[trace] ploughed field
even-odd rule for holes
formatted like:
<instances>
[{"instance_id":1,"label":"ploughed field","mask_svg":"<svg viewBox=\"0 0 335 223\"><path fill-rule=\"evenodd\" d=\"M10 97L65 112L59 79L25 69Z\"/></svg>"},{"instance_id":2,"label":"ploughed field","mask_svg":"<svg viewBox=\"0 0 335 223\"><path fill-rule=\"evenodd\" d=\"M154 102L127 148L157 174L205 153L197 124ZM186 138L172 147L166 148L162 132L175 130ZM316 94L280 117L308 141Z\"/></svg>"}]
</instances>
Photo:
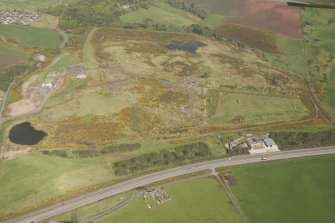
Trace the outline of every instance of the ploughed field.
<instances>
[{"instance_id":1,"label":"ploughed field","mask_svg":"<svg viewBox=\"0 0 335 223\"><path fill-rule=\"evenodd\" d=\"M225 16L220 23L229 24L237 24L244 25L273 32L293 38L302 38L302 31L300 11L301 9L297 7L290 7L284 2L279 2L264 0L214 0L210 1L194 0L187 0L187 2L193 3L204 8L206 8L212 13Z\"/></svg>"}]
</instances>

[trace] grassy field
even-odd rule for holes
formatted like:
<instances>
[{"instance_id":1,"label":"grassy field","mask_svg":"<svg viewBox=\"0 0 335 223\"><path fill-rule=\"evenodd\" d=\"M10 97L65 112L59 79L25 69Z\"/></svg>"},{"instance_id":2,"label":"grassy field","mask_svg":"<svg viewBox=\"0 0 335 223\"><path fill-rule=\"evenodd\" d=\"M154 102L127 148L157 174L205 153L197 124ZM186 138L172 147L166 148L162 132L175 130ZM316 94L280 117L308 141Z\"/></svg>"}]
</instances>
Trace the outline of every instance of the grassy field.
<instances>
[{"instance_id":1,"label":"grassy field","mask_svg":"<svg viewBox=\"0 0 335 223\"><path fill-rule=\"evenodd\" d=\"M56 48L60 43L60 39L56 31L51 29L38 28L16 25L5 25L1 24L0 27L0 34L6 37L9 41L19 45L28 47L47 48Z\"/></svg>"},{"instance_id":2,"label":"grassy field","mask_svg":"<svg viewBox=\"0 0 335 223\"><path fill-rule=\"evenodd\" d=\"M19 48L9 47L4 44L3 45L0 41L0 71L7 68L17 64L23 61L29 57L29 53Z\"/></svg>"},{"instance_id":3,"label":"grassy field","mask_svg":"<svg viewBox=\"0 0 335 223\"><path fill-rule=\"evenodd\" d=\"M260 96L248 95L230 94L226 95L220 94L219 99L215 100L210 100L214 103L217 102L216 110L212 118L213 123L229 123L240 122L246 124L251 124L272 122L281 121L296 120L308 114L307 110L302 103L299 98L291 97L278 97ZM207 106L213 115L213 108L216 106L209 102Z\"/></svg>"},{"instance_id":4,"label":"grassy field","mask_svg":"<svg viewBox=\"0 0 335 223\"><path fill-rule=\"evenodd\" d=\"M27 10L27 9L31 10L42 9L40 8L45 8L61 4L67 4L72 3L78 1L76 0L16 0L15 2L11 0L2 0L0 3L0 8L9 8L22 9Z\"/></svg>"},{"instance_id":5,"label":"grassy field","mask_svg":"<svg viewBox=\"0 0 335 223\"><path fill-rule=\"evenodd\" d=\"M303 40L299 39L294 39L282 36L277 35L276 38L276 43L279 53L275 54L266 54L266 56L271 62L277 66L295 73L299 74L303 76L308 76L306 67L307 63L305 54L304 49L304 45Z\"/></svg>"},{"instance_id":6,"label":"grassy field","mask_svg":"<svg viewBox=\"0 0 335 223\"><path fill-rule=\"evenodd\" d=\"M164 187L164 190L171 196L172 200L151 209L152 210L147 209L146 205L142 198L136 200L114 213L104 219L98 220L99 223L110 222L126 222L130 223L135 222L144 222L148 223L159 222L165 223L180 222L192 222L211 223L215 222L226 223L237 223L242 222L242 220L232 204L230 202L224 191L216 181L215 179L208 178L187 182L181 183Z\"/></svg>"},{"instance_id":7,"label":"grassy field","mask_svg":"<svg viewBox=\"0 0 335 223\"><path fill-rule=\"evenodd\" d=\"M321 223L332 222L335 218L335 198L335 179L333 176L333 171L335 167L335 155L314 157L300 159L279 161L268 163L241 166L231 168L232 174L237 180L237 184L231 187L232 190L246 214L250 223L266 222L277 223L292 223L301 222L308 223L323 222Z\"/></svg>"},{"instance_id":8,"label":"grassy field","mask_svg":"<svg viewBox=\"0 0 335 223\"><path fill-rule=\"evenodd\" d=\"M334 120L335 116L335 96L334 92L335 86L335 57L334 59L335 51L335 46L334 48L335 40L334 38L335 34L335 24L334 17L335 9L315 9L309 8L304 11L303 15L304 21L309 22L311 25L307 27L308 33L305 37L307 42L306 47L308 66L309 77L322 81L324 98L323 102L323 106L332 117Z\"/></svg>"},{"instance_id":9,"label":"grassy field","mask_svg":"<svg viewBox=\"0 0 335 223\"><path fill-rule=\"evenodd\" d=\"M157 3L161 3L150 7L149 9L143 9L143 8L126 14L122 16L121 17L121 21L124 23L140 23L148 19L152 20L152 21L167 25L173 24L175 26L183 26L190 25L195 22L193 21L198 21L200 20L196 17L181 10L174 8L170 6L166 3L160 1ZM174 13L177 11L179 13Z\"/></svg>"},{"instance_id":10,"label":"grassy field","mask_svg":"<svg viewBox=\"0 0 335 223\"><path fill-rule=\"evenodd\" d=\"M115 179L113 169L110 163L111 158L71 159L44 155L37 153L30 153L29 155L23 156L12 160L0 162L0 218L12 213L36 207L46 202L59 198L59 195L70 194L80 189Z\"/></svg>"},{"instance_id":11,"label":"grassy field","mask_svg":"<svg viewBox=\"0 0 335 223\"><path fill-rule=\"evenodd\" d=\"M72 221L81 220L95 215L108 209L113 207L124 200L132 196L133 192L126 192L103 200L83 207L76 209L76 210L65 213L54 218L51 220L60 221Z\"/></svg>"},{"instance_id":12,"label":"grassy field","mask_svg":"<svg viewBox=\"0 0 335 223\"><path fill-rule=\"evenodd\" d=\"M0 162L0 219L12 213L16 213L25 210L38 207L50 201L56 201L62 196L68 196L90 187L105 183L109 183L120 178L114 175L113 162L120 160L129 159L140 155L163 150L173 150L176 145L167 143L159 142L154 143L149 141L136 141L141 144L141 148L128 152L119 152L86 158L79 158L73 151L66 150L68 155L67 158L51 155L44 155L38 152L33 152L15 159ZM209 145L213 154L220 156L225 155L225 150L217 145L217 137L209 138L204 139ZM134 141L123 141L124 144L135 143Z\"/></svg>"}]
</instances>

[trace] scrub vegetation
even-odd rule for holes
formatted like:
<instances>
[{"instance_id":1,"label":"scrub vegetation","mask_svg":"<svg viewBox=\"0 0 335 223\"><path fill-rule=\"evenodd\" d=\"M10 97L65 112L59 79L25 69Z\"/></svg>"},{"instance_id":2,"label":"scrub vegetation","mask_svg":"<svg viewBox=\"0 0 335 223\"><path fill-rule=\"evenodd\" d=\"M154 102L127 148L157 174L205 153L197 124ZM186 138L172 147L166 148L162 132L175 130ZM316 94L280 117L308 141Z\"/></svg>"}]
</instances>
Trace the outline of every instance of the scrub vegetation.
<instances>
[{"instance_id":1,"label":"scrub vegetation","mask_svg":"<svg viewBox=\"0 0 335 223\"><path fill-rule=\"evenodd\" d=\"M13 158L13 154L23 154L19 158L0 162L0 215L7 217L22 212L50 203L59 196L70 197L89 188L101 187L123 177L189 162L227 156L224 144L228 142L230 134L236 136L253 132L275 132L273 136L284 149L297 148L304 144L313 146L333 143L332 132L315 133L320 128L331 129L334 112L333 88L335 83L333 48L334 13L332 9L292 8L282 3L267 3L269 7L259 7L264 1L207 1L189 0L181 1L147 0L100 0L38 1L20 0L21 6L42 12L41 17L30 26L0 25L0 60L0 88L2 97L14 79L19 79L10 91L3 116L1 155L7 158ZM12 127L22 122L30 122L37 129L42 130L48 134L40 143L29 147L14 144L6 137ZM230 221L231 217L224 218L219 205L205 207L206 201L198 207L189 209L197 215L185 216L189 219L199 219L203 222ZM170 216L177 221L185 220L178 208L171 206ZM141 200L137 200L129 206L132 210L146 211ZM35 55L40 53L47 56L45 63L33 62ZM201 215L198 209L212 209L216 214ZM11 1L1 1L0 6L12 7ZM152 212L152 221L162 216L165 210L156 215ZM250 16L250 3L257 12L255 16ZM125 215L117 212L114 219L121 219ZM313 138L323 140L319 145ZM202 199L202 195L191 199ZM239 218L232 217L239 223Z\"/></svg>"}]
</instances>

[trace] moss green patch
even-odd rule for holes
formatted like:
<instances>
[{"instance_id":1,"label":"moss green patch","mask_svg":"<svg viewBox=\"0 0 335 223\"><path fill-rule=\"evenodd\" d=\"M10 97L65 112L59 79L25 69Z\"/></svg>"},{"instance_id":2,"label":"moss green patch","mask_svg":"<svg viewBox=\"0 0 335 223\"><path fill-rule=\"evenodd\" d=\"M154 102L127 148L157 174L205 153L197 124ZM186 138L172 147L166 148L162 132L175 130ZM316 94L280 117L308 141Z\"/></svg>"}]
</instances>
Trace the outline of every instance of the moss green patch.
<instances>
[{"instance_id":1,"label":"moss green patch","mask_svg":"<svg viewBox=\"0 0 335 223\"><path fill-rule=\"evenodd\" d=\"M6 36L8 40L22 46L42 48L57 48L60 43L60 39L56 31L51 29L39 28L25 26L17 25L6 25L0 24L0 34Z\"/></svg>"},{"instance_id":2,"label":"moss green patch","mask_svg":"<svg viewBox=\"0 0 335 223\"><path fill-rule=\"evenodd\" d=\"M226 95L221 95L219 100L215 115L211 117L214 123L232 123L236 122L241 123L248 124L273 122L282 121L295 120L299 119L308 114L308 112L299 98L293 97L279 97L261 96L249 95L231 94Z\"/></svg>"}]
</instances>

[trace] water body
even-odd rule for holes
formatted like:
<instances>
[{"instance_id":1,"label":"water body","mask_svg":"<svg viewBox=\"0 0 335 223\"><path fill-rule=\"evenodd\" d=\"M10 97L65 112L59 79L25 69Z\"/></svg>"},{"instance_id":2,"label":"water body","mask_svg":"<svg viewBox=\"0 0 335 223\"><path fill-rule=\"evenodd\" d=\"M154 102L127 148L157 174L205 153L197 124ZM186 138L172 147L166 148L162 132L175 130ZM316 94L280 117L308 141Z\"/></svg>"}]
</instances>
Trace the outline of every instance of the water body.
<instances>
[{"instance_id":1,"label":"water body","mask_svg":"<svg viewBox=\"0 0 335 223\"><path fill-rule=\"evenodd\" d=\"M207 44L197 41L189 40L191 41L186 41L179 43L172 43L165 46L167 48L173 50L180 50L192 53L196 53L197 49L201 47L207 46Z\"/></svg>"},{"instance_id":2,"label":"water body","mask_svg":"<svg viewBox=\"0 0 335 223\"><path fill-rule=\"evenodd\" d=\"M35 145L39 143L46 135L47 137L47 133L43 131L34 129L34 127L29 122L25 122L20 124L16 125L10 129L9 133L9 137L10 141L16 144L23 145Z\"/></svg>"}]
</instances>

